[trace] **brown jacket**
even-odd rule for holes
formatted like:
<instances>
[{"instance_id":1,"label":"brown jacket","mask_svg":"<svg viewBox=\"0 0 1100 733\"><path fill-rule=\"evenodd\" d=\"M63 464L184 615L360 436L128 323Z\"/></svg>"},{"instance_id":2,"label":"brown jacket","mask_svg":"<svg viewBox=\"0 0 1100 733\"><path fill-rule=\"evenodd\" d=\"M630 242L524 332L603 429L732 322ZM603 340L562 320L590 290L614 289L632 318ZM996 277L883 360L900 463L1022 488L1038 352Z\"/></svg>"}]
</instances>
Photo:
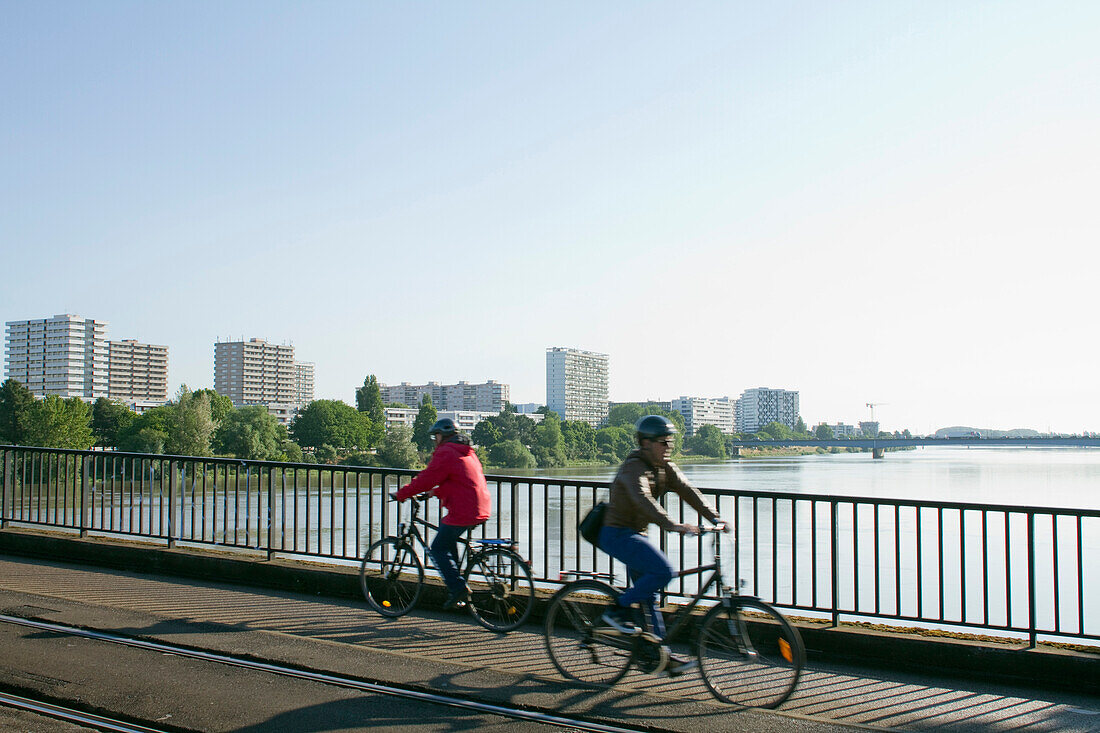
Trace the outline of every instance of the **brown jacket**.
<instances>
[{"instance_id":1,"label":"brown jacket","mask_svg":"<svg viewBox=\"0 0 1100 733\"><path fill-rule=\"evenodd\" d=\"M717 521L717 515L706 503L701 493L687 482L681 471L671 462L664 468L657 468L646 460L640 450L635 450L626 459L620 468L611 486L608 507L604 519L604 526L629 528L643 534L650 523L656 524L664 530L670 530L677 522L670 518L658 502L664 494L671 491L699 512L701 516L712 522Z\"/></svg>"}]
</instances>

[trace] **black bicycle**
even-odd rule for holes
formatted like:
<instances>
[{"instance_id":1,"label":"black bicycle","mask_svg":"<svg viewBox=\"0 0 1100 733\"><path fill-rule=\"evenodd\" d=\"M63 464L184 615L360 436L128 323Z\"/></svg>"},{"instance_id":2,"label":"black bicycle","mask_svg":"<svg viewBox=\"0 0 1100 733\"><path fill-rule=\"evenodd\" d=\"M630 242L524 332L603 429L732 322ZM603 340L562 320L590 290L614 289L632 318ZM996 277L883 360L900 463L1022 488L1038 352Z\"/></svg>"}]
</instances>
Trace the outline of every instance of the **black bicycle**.
<instances>
[{"instance_id":1,"label":"black bicycle","mask_svg":"<svg viewBox=\"0 0 1100 733\"><path fill-rule=\"evenodd\" d=\"M466 606L481 625L493 631L504 632L517 628L530 616L534 600L534 585L529 565L517 551L517 545L510 539L471 539L468 531L459 541L461 551L458 565L470 592ZM399 522L397 535L379 540L367 549L360 566L360 582L365 598L374 610L387 617L400 617L415 607L424 586L424 563L416 547L427 553L427 544L420 526L437 531L438 527L420 516L422 500L414 496L411 500L411 515L408 522Z\"/></svg>"},{"instance_id":2,"label":"black bicycle","mask_svg":"<svg viewBox=\"0 0 1100 733\"><path fill-rule=\"evenodd\" d=\"M575 573L591 576L565 584L550 600L545 623L545 640L550 659L562 675L582 683L611 686L620 680L634 663L644 673L659 674L670 670L668 642L690 625L696 628L692 648L704 683L713 695L722 702L773 709L787 700L797 685L805 659L804 645L798 632L774 607L756 597L743 596L722 581L720 527L702 529L714 537L715 563L679 572L679 577L714 570L692 599L670 616L665 641L650 633L645 614L638 611L635 623L641 633L625 635L601 622L600 617L617 599L621 591L598 579L599 574ZM715 584L720 588L719 602L701 617L692 611Z\"/></svg>"}]
</instances>

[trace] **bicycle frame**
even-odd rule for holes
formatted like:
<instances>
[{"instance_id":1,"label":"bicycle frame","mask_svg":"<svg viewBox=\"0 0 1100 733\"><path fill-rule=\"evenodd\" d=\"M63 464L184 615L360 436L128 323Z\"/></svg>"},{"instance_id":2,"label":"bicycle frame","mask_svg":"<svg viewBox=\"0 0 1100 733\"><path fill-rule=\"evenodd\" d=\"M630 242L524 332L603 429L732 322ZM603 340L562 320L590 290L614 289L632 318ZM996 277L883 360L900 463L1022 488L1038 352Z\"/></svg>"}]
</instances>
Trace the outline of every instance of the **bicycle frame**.
<instances>
[{"instance_id":1,"label":"bicycle frame","mask_svg":"<svg viewBox=\"0 0 1100 733\"><path fill-rule=\"evenodd\" d=\"M429 529L438 531L439 527L420 516L421 501L414 497L411 501L411 515L408 522L398 522L398 530L396 536L400 541L411 545L414 538L421 548L421 554L427 556L434 566L435 562L431 555L430 547L418 527L422 526ZM471 545L472 541L469 537L469 529L464 535L458 538L458 542L461 546L461 550L457 559L458 568L464 568L468 557L471 553Z\"/></svg>"}]
</instances>

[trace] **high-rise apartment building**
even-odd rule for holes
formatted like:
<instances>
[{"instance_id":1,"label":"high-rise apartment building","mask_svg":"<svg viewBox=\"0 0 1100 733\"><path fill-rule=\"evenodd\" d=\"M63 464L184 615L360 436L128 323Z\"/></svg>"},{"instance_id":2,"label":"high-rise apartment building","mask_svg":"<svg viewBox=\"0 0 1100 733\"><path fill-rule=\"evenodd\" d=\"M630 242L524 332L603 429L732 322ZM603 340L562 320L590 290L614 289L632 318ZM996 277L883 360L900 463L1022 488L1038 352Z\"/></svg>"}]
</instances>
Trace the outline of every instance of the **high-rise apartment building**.
<instances>
[{"instance_id":1,"label":"high-rise apartment building","mask_svg":"<svg viewBox=\"0 0 1100 733\"><path fill-rule=\"evenodd\" d=\"M70 314L59 314L51 318L11 321L6 323L6 377L19 381L37 396L55 395L63 397L77 397L89 400L108 396L108 345L106 337L106 322L83 318Z\"/></svg>"},{"instance_id":2,"label":"high-rise apartment building","mask_svg":"<svg viewBox=\"0 0 1100 733\"><path fill-rule=\"evenodd\" d=\"M314 375L315 365L311 362L294 362L294 366L295 374L294 378L293 401L297 409L304 407L314 400Z\"/></svg>"},{"instance_id":3,"label":"high-rise apartment building","mask_svg":"<svg viewBox=\"0 0 1100 733\"><path fill-rule=\"evenodd\" d=\"M678 412L685 418L685 434L689 436L694 435L700 427L707 424L714 425L724 434L729 435L734 433L735 401L728 397L716 398L704 398L682 396L671 401L671 410Z\"/></svg>"},{"instance_id":4,"label":"high-rise apartment building","mask_svg":"<svg viewBox=\"0 0 1100 733\"><path fill-rule=\"evenodd\" d=\"M425 394L430 395L433 405L437 410L470 411L497 414L502 410L510 395L509 385L491 380L477 385L462 381L455 384L446 385L436 382L416 385L406 382L396 385L379 385L383 402L404 404L411 408L417 408Z\"/></svg>"},{"instance_id":5,"label":"high-rise apartment building","mask_svg":"<svg viewBox=\"0 0 1100 733\"><path fill-rule=\"evenodd\" d=\"M167 401L168 346L145 344L134 340L108 341L108 397L133 406L140 404L163 403Z\"/></svg>"},{"instance_id":6,"label":"high-rise apartment building","mask_svg":"<svg viewBox=\"0 0 1100 733\"><path fill-rule=\"evenodd\" d=\"M779 422L793 429L799 419L799 391L764 388L752 388L744 391L736 403L735 412L735 422L736 432L745 433L753 433L758 432L771 422Z\"/></svg>"},{"instance_id":7,"label":"high-rise apartment building","mask_svg":"<svg viewBox=\"0 0 1100 733\"><path fill-rule=\"evenodd\" d=\"M230 397L236 407L248 405L282 406L293 405L295 398L295 384L294 347L289 345L271 344L262 339L254 338L247 341L216 342L214 357L214 381L216 393Z\"/></svg>"},{"instance_id":8,"label":"high-rise apartment building","mask_svg":"<svg viewBox=\"0 0 1100 733\"><path fill-rule=\"evenodd\" d=\"M546 405L564 420L582 420L596 427L606 420L608 412L609 355L576 349L557 347L551 347L546 349Z\"/></svg>"}]
</instances>

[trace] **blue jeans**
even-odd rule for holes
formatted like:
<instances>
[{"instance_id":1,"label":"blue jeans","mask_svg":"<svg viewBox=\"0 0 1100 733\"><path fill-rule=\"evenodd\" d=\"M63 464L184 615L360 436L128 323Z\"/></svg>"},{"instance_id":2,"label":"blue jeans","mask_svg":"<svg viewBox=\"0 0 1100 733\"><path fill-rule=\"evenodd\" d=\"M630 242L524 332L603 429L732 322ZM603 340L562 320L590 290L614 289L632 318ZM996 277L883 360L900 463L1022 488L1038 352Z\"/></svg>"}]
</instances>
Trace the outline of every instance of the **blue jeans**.
<instances>
[{"instance_id":1,"label":"blue jeans","mask_svg":"<svg viewBox=\"0 0 1100 733\"><path fill-rule=\"evenodd\" d=\"M638 602L647 613L652 631L663 639L665 632L663 618L657 607L657 593L667 585L673 577L674 571L666 556L641 534L627 528L605 526L600 530L599 547L613 557L625 564L634 584L618 598L619 604L626 608Z\"/></svg>"},{"instance_id":2,"label":"blue jeans","mask_svg":"<svg viewBox=\"0 0 1100 733\"><path fill-rule=\"evenodd\" d=\"M472 526L461 526L440 524L438 531L429 548L429 552L436 567L439 571L451 596L460 596L466 592L466 586L460 575L458 564L458 554L457 541Z\"/></svg>"}]
</instances>

